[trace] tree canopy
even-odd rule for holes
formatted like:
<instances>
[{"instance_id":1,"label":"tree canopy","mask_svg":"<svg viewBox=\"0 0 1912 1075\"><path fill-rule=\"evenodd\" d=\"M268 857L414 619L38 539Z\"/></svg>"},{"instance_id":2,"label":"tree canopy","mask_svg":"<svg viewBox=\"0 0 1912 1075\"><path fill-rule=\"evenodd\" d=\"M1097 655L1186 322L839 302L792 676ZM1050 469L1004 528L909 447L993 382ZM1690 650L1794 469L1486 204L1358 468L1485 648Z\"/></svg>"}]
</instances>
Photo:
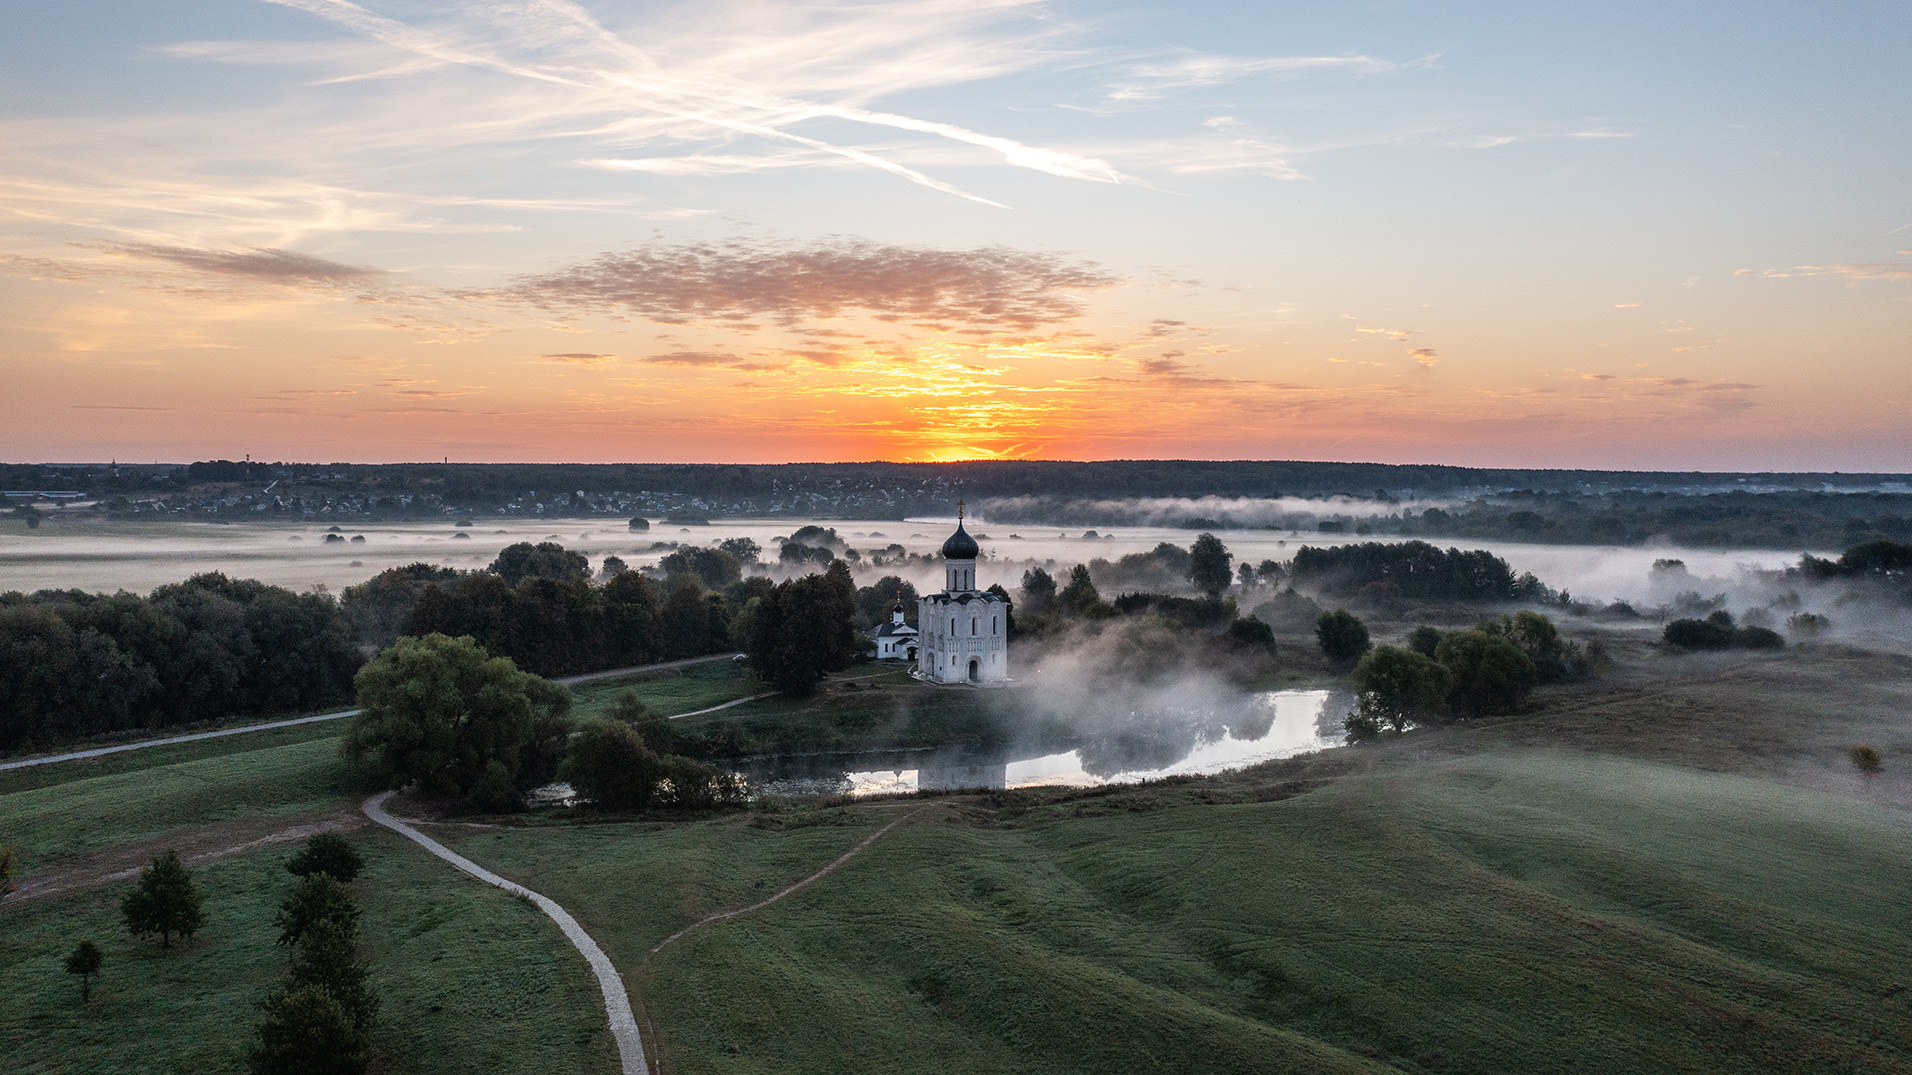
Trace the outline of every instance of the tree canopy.
<instances>
[{"instance_id":1,"label":"tree canopy","mask_svg":"<svg viewBox=\"0 0 1912 1075\"><path fill-rule=\"evenodd\" d=\"M1188 578L1196 589L1214 596L1229 588L1233 576L1231 565L1233 557L1222 542L1211 533L1201 533L1195 540L1189 552Z\"/></svg>"},{"instance_id":2,"label":"tree canopy","mask_svg":"<svg viewBox=\"0 0 1912 1075\"><path fill-rule=\"evenodd\" d=\"M342 747L343 754L387 788L400 788L415 781L425 794L469 799L488 806L510 806L519 794L550 779L562 754L571 699L569 689L518 669L508 658L492 657L471 638L436 635L403 638L362 668L356 680L361 711L353 718Z\"/></svg>"},{"instance_id":3,"label":"tree canopy","mask_svg":"<svg viewBox=\"0 0 1912 1075\"><path fill-rule=\"evenodd\" d=\"M163 946L169 947L173 933L189 940L203 926L202 896L191 874L174 851L168 850L155 857L151 865L141 870L137 886L123 896L120 907L130 932L137 936L161 935Z\"/></svg>"}]
</instances>

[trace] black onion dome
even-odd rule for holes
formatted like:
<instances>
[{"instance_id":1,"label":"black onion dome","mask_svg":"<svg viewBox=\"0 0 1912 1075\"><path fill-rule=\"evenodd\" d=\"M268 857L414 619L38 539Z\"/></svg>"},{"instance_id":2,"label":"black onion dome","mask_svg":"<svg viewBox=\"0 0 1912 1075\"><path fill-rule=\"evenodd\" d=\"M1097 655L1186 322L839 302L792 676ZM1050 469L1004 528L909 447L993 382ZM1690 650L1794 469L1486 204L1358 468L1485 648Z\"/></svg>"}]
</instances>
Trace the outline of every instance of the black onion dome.
<instances>
[{"instance_id":1,"label":"black onion dome","mask_svg":"<svg viewBox=\"0 0 1912 1075\"><path fill-rule=\"evenodd\" d=\"M976 559L980 551L979 545L964 529L963 524L959 521L958 530L942 545L942 554L947 559L970 560Z\"/></svg>"}]
</instances>

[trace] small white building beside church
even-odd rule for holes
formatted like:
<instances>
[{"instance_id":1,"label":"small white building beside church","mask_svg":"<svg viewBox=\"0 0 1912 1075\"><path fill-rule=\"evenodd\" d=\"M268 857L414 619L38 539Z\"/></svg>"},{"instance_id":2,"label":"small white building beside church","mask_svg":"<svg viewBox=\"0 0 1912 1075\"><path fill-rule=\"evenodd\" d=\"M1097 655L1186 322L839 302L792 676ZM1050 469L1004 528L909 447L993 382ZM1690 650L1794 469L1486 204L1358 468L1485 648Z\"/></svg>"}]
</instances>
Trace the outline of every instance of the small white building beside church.
<instances>
[{"instance_id":1,"label":"small white building beside church","mask_svg":"<svg viewBox=\"0 0 1912 1075\"><path fill-rule=\"evenodd\" d=\"M977 587L976 563L981 547L964 529L959 505L959 523L956 531L941 548L946 562L946 588L941 592L920 597L917 627L918 677L940 683L1001 683L1008 679L1007 648L1007 599Z\"/></svg>"},{"instance_id":2,"label":"small white building beside church","mask_svg":"<svg viewBox=\"0 0 1912 1075\"><path fill-rule=\"evenodd\" d=\"M877 660L905 660L915 662L918 658L918 630L906 622L906 608L900 599L893 608L890 620L873 628L868 632L875 645L875 655Z\"/></svg>"}]
</instances>

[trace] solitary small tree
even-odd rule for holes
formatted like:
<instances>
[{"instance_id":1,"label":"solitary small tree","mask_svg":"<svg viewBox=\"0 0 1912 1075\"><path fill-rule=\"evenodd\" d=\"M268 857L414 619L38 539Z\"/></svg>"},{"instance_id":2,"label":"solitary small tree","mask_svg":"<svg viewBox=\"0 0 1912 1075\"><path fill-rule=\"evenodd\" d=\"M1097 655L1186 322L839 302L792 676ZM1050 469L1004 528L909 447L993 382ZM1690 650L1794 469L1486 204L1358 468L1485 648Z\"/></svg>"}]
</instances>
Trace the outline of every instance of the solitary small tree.
<instances>
[{"instance_id":1,"label":"solitary small tree","mask_svg":"<svg viewBox=\"0 0 1912 1075\"><path fill-rule=\"evenodd\" d=\"M1032 567L1024 571L1021 582L1022 605L1027 616L1035 617L1043 616L1050 611L1057 592L1057 583L1049 573L1040 567Z\"/></svg>"},{"instance_id":2,"label":"solitary small tree","mask_svg":"<svg viewBox=\"0 0 1912 1075\"><path fill-rule=\"evenodd\" d=\"M1342 608L1321 615L1317 621L1316 630L1318 643L1324 655L1334 662L1344 664L1355 660L1367 652L1371 645L1368 629L1358 618Z\"/></svg>"},{"instance_id":3,"label":"solitary small tree","mask_svg":"<svg viewBox=\"0 0 1912 1075\"><path fill-rule=\"evenodd\" d=\"M93 978L97 977L103 964L103 953L91 940L82 940L64 960L64 968L67 973L78 976L82 984L82 1002L90 1000L90 988Z\"/></svg>"},{"instance_id":4,"label":"solitary small tree","mask_svg":"<svg viewBox=\"0 0 1912 1075\"><path fill-rule=\"evenodd\" d=\"M1215 597L1228 588L1232 578L1231 562L1233 557L1222 542L1211 533L1201 533L1190 548L1189 579L1197 589Z\"/></svg>"},{"instance_id":5,"label":"solitary small tree","mask_svg":"<svg viewBox=\"0 0 1912 1075\"><path fill-rule=\"evenodd\" d=\"M337 833L319 833L309 838L305 848L286 862L287 872L303 877L324 872L341 882L353 881L365 865L364 859L349 842Z\"/></svg>"},{"instance_id":6,"label":"solitary small tree","mask_svg":"<svg viewBox=\"0 0 1912 1075\"><path fill-rule=\"evenodd\" d=\"M194 936L203 923L202 897L190 873L173 850L169 850L154 858L152 865L142 870L137 887L121 898L121 910L129 929L135 936L161 935L163 947L170 947L171 936L176 933L187 939Z\"/></svg>"},{"instance_id":7,"label":"solitary small tree","mask_svg":"<svg viewBox=\"0 0 1912 1075\"><path fill-rule=\"evenodd\" d=\"M1876 747L1869 745L1862 745L1853 748L1850 752L1851 759L1855 765L1863 774L1870 776L1882 770L1883 767L1881 753Z\"/></svg>"},{"instance_id":8,"label":"solitary small tree","mask_svg":"<svg viewBox=\"0 0 1912 1075\"><path fill-rule=\"evenodd\" d=\"M10 846L0 845L0 899L15 889L13 878L18 866L18 852Z\"/></svg>"}]
</instances>

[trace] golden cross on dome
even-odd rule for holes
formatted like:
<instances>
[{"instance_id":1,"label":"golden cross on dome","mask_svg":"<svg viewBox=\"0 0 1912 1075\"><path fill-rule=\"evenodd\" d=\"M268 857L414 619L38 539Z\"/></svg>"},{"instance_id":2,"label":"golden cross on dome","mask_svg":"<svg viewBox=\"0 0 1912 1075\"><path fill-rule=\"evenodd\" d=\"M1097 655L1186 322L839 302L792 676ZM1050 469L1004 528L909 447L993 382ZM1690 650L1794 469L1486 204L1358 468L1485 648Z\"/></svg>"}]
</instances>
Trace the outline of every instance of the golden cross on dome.
<instances>
[{"instance_id":1,"label":"golden cross on dome","mask_svg":"<svg viewBox=\"0 0 1912 1075\"><path fill-rule=\"evenodd\" d=\"M959 510L958 515L959 519L959 523L964 519L964 511L965 501L959 499Z\"/></svg>"}]
</instances>

